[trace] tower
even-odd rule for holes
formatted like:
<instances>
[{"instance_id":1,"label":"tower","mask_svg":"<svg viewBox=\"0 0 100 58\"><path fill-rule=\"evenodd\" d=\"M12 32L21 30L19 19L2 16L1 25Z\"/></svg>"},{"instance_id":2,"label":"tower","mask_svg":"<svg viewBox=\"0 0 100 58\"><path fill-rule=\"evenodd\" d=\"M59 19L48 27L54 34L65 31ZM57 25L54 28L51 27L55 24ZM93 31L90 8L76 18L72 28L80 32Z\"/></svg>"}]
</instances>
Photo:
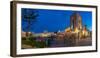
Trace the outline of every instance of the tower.
<instances>
[{"instance_id":1,"label":"tower","mask_svg":"<svg viewBox=\"0 0 100 58\"><path fill-rule=\"evenodd\" d=\"M80 13L76 13L76 12L72 14L70 18L70 28L73 30L77 29L80 30L82 29L82 19L80 15L78 14Z\"/></svg>"},{"instance_id":2,"label":"tower","mask_svg":"<svg viewBox=\"0 0 100 58\"><path fill-rule=\"evenodd\" d=\"M77 26L79 30L82 30L82 18L81 17L78 13L76 14L77 18Z\"/></svg>"}]
</instances>

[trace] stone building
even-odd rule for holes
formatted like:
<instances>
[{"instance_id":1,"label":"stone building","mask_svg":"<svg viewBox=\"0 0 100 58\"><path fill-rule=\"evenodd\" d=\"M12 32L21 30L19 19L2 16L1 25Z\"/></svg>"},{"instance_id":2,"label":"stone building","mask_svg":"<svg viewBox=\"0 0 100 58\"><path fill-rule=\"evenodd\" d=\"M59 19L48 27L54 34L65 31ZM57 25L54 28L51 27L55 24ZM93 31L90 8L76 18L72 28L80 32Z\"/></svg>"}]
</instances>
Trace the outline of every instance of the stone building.
<instances>
[{"instance_id":1,"label":"stone building","mask_svg":"<svg viewBox=\"0 0 100 58\"><path fill-rule=\"evenodd\" d=\"M80 15L78 14L80 13L75 13L71 15L70 20L70 28L75 31L76 29L81 30L82 30L82 19Z\"/></svg>"},{"instance_id":2,"label":"stone building","mask_svg":"<svg viewBox=\"0 0 100 58\"><path fill-rule=\"evenodd\" d=\"M88 27L82 25L82 18L80 14L76 12L74 13L70 16L70 26L69 27L65 29L65 33L71 32L69 33L75 33L79 34L79 37L87 36L91 36L89 35L90 31L86 28Z\"/></svg>"}]
</instances>

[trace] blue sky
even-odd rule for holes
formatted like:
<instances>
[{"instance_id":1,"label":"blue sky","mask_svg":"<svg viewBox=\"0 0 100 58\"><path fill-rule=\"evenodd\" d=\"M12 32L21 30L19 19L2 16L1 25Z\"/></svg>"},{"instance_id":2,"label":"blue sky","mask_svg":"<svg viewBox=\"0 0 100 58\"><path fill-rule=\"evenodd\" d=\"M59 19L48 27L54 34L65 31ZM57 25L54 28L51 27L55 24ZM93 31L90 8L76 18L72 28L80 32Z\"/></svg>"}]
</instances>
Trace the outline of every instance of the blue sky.
<instances>
[{"instance_id":1,"label":"blue sky","mask_svg":"<svg viewBox=\"0 0 100 58\"><path fill-rule=\"evenodd\" d=\"M75 11L76 13L76 11L66 10L55 10L41 9L36 9L22 8L21 12L22 10L21 16L22 14L22 29L24 31L28 31L26 30L25 29L26 25L27 27L27 22L23 21L23 19L25 19L23 16L24 15L30 13L32 13L34 11L40 16L36 17L34 22L32 22L31 29L30 30L31 32L40 33L44 31L45 30L47 30L49 32L57 32L58 30L63 31L68 27L70 26L70 17ZM82 23L83 27L85 25L87 25L87 28L90 30L92 30L92 12L88 11L77 11L79 13L82 17Z\"/></svg>"}]
</instances>

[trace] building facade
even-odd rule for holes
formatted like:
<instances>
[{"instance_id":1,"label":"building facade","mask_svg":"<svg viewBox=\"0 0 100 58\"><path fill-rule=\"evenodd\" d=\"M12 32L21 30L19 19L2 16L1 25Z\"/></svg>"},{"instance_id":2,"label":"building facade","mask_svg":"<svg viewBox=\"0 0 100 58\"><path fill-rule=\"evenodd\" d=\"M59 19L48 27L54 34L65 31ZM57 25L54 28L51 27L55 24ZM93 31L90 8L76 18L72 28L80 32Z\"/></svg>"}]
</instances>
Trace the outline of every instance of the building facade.
<instances>
[{"instance_id":1,"label":"building facade","mask_svg":"<svg viewBox=\"0 0 100 58\"><path fill-rule=\"evenodd\" d=\"M78 14L80 13L75 13L71 15L70 20L70 28L75 31L76 29L81 30L82 30L82 17Z\"/></svg>"},{"instance_id":2,"label":"building facade","mask_svg":"<svg viewBox=\"0 0 100 58\"><path fill-rule=\"evenodd\" d=\"M87 29L86 24L84 27L82 24L82 16L78 13L77 12L73 13L70 17L70 25L67 29L66 27L65 33L72 32L70 33L75 33L79 34L79 37L87 36L91 36L89 35L90 31Z\"/></svg>"}]
</instances>

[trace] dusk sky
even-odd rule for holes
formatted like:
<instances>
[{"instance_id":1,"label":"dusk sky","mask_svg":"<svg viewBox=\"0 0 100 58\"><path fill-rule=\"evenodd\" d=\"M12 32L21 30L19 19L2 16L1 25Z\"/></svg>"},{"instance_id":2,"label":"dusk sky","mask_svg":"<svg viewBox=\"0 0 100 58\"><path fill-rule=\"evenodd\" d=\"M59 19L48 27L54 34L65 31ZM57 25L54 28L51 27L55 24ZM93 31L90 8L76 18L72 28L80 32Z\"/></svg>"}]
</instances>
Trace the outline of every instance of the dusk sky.
<instances>
[{"instance_id":1,"label":"dusk sky","mask_svg":"<svg viewBox=\"0 0 100 58\"><path fill-rule=\"evenodd\" d=\"M21 24L22 28L22 31L28 31L24 29L27 27L27 22L23 21L23 19L25 19L23 15L30 13L34 12L33 11L37 12L38 16L37 18L36 16L34 23L33 21L31 27L30 32L41 33L45 30L47 30L49 32L57 32L58 30L63 31L70 26L70 17L75 11L76 13L76 11L66 10L55 10L41 9L36 9L22 8L21 12L23 13L21 13L22 17L22 26ZM92 30L92 12L88 11L77 11L79 13L82 17L82 23L83 27L85 25L87 25L87 28L90 30Z\"/></svg>"}]
</instances>

